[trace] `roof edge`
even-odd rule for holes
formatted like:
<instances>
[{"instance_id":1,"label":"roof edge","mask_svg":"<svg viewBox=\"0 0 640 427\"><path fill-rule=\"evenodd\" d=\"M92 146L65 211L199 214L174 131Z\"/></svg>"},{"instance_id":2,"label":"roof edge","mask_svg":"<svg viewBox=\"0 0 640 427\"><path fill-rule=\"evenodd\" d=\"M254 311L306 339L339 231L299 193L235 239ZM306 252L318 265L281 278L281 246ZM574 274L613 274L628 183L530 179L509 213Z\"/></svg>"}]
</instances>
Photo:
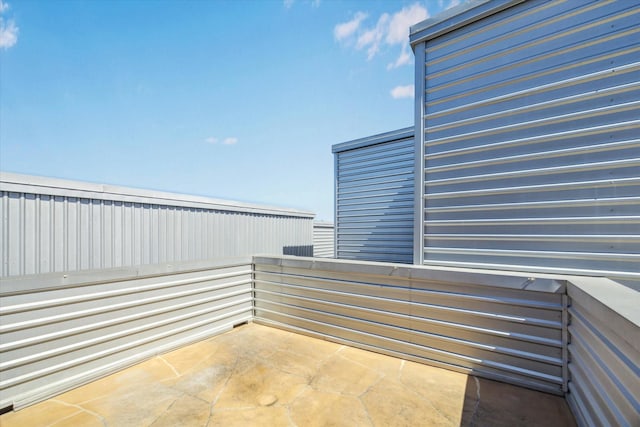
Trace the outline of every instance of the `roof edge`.
<instances>
[{"instance_id":1,"label":"roof edge","mask_svg":"<svg viewBox=\"0 0 640 427\"><path fill-rule=\"evenodd\" d=\"M410 27L410 43L413 49L416 44L427 41L467 25L508 8L523 2L527 0L473 0L447 10L437 15L433 18L429 18Z\"/></svg>"},{"instance_id":2,"label":"roof edge","mask_svg":"<svg viewBox=\"0 0 640 427\"><path fill-rule=\"evenodd\" d=\"M410 138L414 138L415 127L412 126L383 133L357 139L341 143L335 144L332 147L332 153L337 153L351 150L364 147L402 139Z\"/></svg>"},{"instance_id":3,"label":"roof edge","mask_svg":"<svg viewBox=\"0 0 640 427\"><path fill-rule=\"evenodd\" d=\"M0 190L12 192L40 192L47 195L99 199L170 206L182 206L227 211L246 212L260 214L314 218L315 214L310 211L212 198L208 197L113 185L31 175L0 171Z\"/></svg>"}]
</instances>

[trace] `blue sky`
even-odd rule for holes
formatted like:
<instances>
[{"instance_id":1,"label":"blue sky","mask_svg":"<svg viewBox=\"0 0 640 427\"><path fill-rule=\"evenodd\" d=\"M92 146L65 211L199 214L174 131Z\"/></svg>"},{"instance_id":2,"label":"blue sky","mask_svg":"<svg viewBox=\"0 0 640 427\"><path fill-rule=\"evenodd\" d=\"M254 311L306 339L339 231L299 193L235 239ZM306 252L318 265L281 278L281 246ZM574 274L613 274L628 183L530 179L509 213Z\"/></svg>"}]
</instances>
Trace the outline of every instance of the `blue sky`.
<instances>
[{"instance_id":1,"label":"blue sky","mask_svg":"<svg viewBox=\"0 0 640 427\"><path fill-rule=\"evenodd\" d=\"M0 1L0 170L301 208L316 212L317 219L333 220L333 144L413 125L413 54L408 44L408 26L434 16L458 0L406 1L231 1L115 0L111 1L27 0Z\"/></svg>"}]
</instances>

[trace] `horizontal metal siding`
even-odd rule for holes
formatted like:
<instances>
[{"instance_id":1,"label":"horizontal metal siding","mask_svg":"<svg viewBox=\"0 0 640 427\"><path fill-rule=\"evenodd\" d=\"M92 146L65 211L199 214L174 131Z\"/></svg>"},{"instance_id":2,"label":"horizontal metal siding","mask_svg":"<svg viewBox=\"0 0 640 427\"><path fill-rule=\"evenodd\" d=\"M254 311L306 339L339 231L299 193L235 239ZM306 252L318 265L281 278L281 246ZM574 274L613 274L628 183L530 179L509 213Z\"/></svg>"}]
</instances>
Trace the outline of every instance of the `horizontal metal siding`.
<instances>
[{"instance_id":1,"label":"horizontal metal siding","mask_svg":"<svg viewBox=\"0 0 640 427\"><path fill-rule=\"evenodd\" d=\"M640 4L628 1L579 1L551 2L533 0L518 4L426 41L425 47L424 138L424 263L459 264L540 271L555 271L631 278L640 276L640 69Z\"/></svg>"},{"instance_id":2,"label":"horizontal metal siding","mask_svg":"<svg viewBox=\"0 0 640 427\"><path fill-rule=\"evenodd\" d=\"M413 263L414 173L414 146L412 133L405 133L396 138L381 143L373 137L367 145L345 151L336 152L336 247L337 258L345 259Z\"/></svg>"},{"instance_id":3,"label":"horizontal metal siding","mask_svg":"<svg viewBox=\"0 0 640 427\"><path fill-rule=\"evenodd\" d=\"M252 266L248 259L226 265L213 265L196 271L166 272L144 276L106 270L82 273L52 274L3 279L3 289L0 295L0 409L13 405L16 409L51 396L170 349L211 336L252 318ZM69 285L63 285L68 281L75 281Z\"/></svg>"},{"instance_id":4,"label":"horizontal metal siding","mask_svg":"<svg viewBox=\"0 0 640 427\"><path fill-rule=\"evenodd\" d=\"M289 215L255 212L240 206L224 209L209 209L177 200L144 197L144 190L136 197L134 188L127 194L102 194L82 189L81 184L75 189L46 187L42 185L0 182L0 210L3 220L0 230L0 277L129 266L170 262L191 261L222 257L247 256L257 253L265 253L310 256L313 252L313 217L293 213Z\"/></svg>"},{"instance_id":5,"label":"horizontal metal siding","mask_svg":"<svg viewBox=\"0 0 640 427\"><path fill-rule=\"evenodd\" d=\"M569 352L570 362L568 366L570 375L568 401L580 425L585 426L605 425L630 426L640 425L640 335L638 323L633 324L579 287L569 283L568 293L571 298L569 312L571 317L569 327L570 339ZM623 288L618 284L611 282L606 284L608 296L616 295L633 309L637 309L640 298L636 292Z\"/></svg>"},{"instance_id":6,"label":"horizontal metal siding","mask_svg":"<svg viewBox=\"0 0 640 427\"><path fill-rule=\"evenodd\" d=\"M334 244L335 236L334 238L335 229L334 224L328 223L314 222L314 241L313 256L316 257L334 258L335 242Z\"/></svg>"},{"instance_id":7,"label":"horizontal metal siding","mask_svg":"<svg viewBox=\"0 0 640 427\"><path fill-rule=\"evenodd\" d=\"M521 289L536 280L528 277L467 273L387 264L350 261L301 260L260 257L254 257L255 317L257 321L313 334L359 347L558 394L562 393L564 384L563 296L564 284L545 279L537 279L554 291L546 292Z\"/></svg>"}]
</instances>

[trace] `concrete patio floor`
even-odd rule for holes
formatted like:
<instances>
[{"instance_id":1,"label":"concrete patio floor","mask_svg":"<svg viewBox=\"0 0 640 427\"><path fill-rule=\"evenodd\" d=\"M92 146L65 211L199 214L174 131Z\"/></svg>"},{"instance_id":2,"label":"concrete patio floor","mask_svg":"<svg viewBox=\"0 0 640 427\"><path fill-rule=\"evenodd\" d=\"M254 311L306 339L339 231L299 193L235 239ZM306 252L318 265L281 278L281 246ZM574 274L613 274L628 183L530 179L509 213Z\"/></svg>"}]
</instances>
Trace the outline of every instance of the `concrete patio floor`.
<instances>
[{"instance_id":1,"label":"concrete patio floor","mask_svg":"<svg viewBox=\"0 0 640 427\"><path fill-rule=\"evenodd\" d=\"M365 351L277 329L250 323L218 336L156 357L33 406L0 416L1 426L280 426L573 426L574 420L563 398Z\"/></svg>"}]
</instances>

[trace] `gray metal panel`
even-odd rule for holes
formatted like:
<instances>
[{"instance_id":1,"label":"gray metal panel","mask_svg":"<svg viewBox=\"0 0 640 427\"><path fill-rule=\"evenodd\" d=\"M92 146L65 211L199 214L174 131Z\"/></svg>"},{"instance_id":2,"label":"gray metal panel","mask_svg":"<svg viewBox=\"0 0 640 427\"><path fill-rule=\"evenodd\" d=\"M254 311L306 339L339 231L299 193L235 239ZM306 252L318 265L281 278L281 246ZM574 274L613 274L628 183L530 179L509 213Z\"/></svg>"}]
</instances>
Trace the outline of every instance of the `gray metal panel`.
<instances>
[{"instance_id":1,"label":"gray metal panel","mask_svg":"<svg viewBox=\"0 0 640 427\"><path fill-rule=\"evenodd\" d=\"M0 298L0 408L12 406L17 409L105 375L149 357L230 329L233 325L250 320L252 315L252 268L250 259L194 265L166 265L124 269L62 273L4 278Z\"/></svg>"},{"instance_id":2,"label":"gray metal panel","mask_svg":"<svg viewBox=\"0 0 640 427\"><path fill-rule=\"evenodd\" d=\"M414 193L414 165L413 128L404 129L336 145L332 148L336 157L336 258L411 263L413 259Z\"/></svg>"},{"instance_id":3,"label":"gray metal panel","mask_svg":"<svg viewBox=\"0 0 640 427\"><path fill-rule=\"evenodd\" d=\"M640 83L640 3L633 1L582 1L550 2L533 0L520 3L510 1L478 2L445 19L416 26L412 35L417 58L424 54L424 62L416 63L417 78L425 84L416 108L425 108L420 120L425 139L423 164L424 220L422 227L424 263L541 271L604 276L631 280L640 278Z\"/></svg>"},{"instance_id":4,"label":"gray metal panel","mask_svg":"<svg viewBox=\"0 0 640 427\"><path fill-rule=\"evenodd\" d=\"M0 211L3 221L0 227L2 242L0 249L0 277L91 269L96 269L236 256L247 256L257 253L266 253L310 256L313 252L313 215L307 212L210 199L199 197L44 178L4 173L0 177Z\"/></svg>"},{"instance_id":5,"label":"gray metal panel","mask_svg":"<svg viewBox=\"0 0 640 427\"><path fill-rule=\"evenodd\" d=\"M316 257L333 258L335 249L334 238L335 228L333 223L316 221L314 223L314 235L313 242L314 240L313 256Z\"/></svg>"},{"instance_id":6,"label":"gray metal panel","mask_svg":"<svg viewBox=\"0 0 640 427\"><path fill-rule=\"evenodd\" d=\"M570 357L569 369L570 375L568 402L580 426L604 425L633 426L640 425L640 313L637 309L640 305L640 294L621 285L604 279L578 279L568 285L568 293L571 299L569 311L571 318L569 327L570 337L569 353Z\"/></svg>"},{"instance_id":7,"label":"gray metal panel","mask_svg":"<svg viewBox=\"0 0 640 427\"><path fill-rule=\"evenodd\" d=\"M275 325L284 325L356 346L397 355L402 357L558 394L563 392L564 379L563 356L566 343L563 339L564 282L543 276L533 277L516 274L500 274L477 271L354 261L258 257L254 257L255 320Z\"/></svg>"}]
</instances>

